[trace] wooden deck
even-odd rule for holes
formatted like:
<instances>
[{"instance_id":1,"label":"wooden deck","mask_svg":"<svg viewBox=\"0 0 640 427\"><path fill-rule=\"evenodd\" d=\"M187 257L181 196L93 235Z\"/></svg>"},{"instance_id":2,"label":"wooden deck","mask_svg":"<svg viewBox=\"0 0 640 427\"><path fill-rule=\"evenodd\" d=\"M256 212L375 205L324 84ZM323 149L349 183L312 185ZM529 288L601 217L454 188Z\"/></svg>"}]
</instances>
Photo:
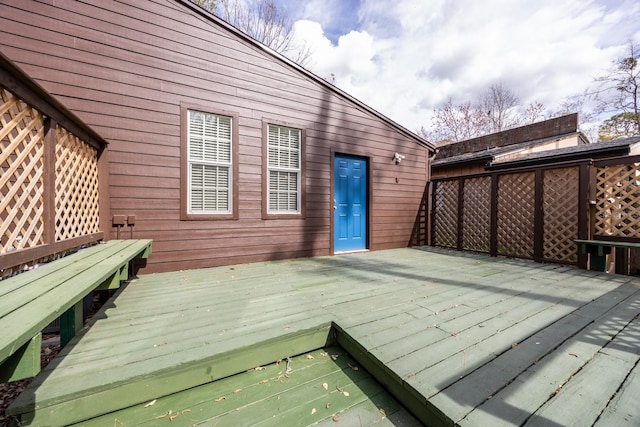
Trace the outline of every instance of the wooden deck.
<instances>
[{"instance_id":1,"label":"wooden deck","mask_svg":"<svg viewBox=\"0 0 640 427\"><path fill-rule=\"evenodd\" d=\"M88 327L47 367L13 406L12 412L28 412L23 421L37 425L74 424L93 425L84 419L101 416L99 425L136 425L124 415L142 412L152 424L170 423L159 415L200 405L221 406L222 388L201 395L202 387L219 387L223 380L230 394L235 377L241 389L246 379L234 375L300 354L316 354L326 345L340 345L358 366L365 368L418 418L431 425L593 425L604 426L639 425L640 407L636 402L640 387L640 279L549 265L426 249L400 249L348 255L252 264L142 276L120 290ZM221 419L199 418L191 411L174 419L172 425L243 425L243 417L227 424ZM282 407L275 393L268 404L255 406L264 424L276 424ZM352 409L336 407L323 421L332 424L334 414L342 425L359 425ZM318 422L307 405L288 400L287 407L305 407L296 419L302 425ZM388 417L379 417L389 425L411 425L408 417ZM169 395L183 403L171 406ZM264 376L272 383L278 376Z\"/></svg>"}]
</instances>

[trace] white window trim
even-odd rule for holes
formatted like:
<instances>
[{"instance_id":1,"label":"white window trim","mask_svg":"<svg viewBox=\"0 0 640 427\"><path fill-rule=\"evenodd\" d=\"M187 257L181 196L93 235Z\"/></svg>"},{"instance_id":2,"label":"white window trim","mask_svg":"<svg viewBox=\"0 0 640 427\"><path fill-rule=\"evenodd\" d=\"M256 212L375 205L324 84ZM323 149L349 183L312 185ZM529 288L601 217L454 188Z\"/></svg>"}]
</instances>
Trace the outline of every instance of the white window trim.
<instances>
[{"instance_id":1,"label":"white window trim","mask_svg":"<svg viewBox=\"0 0 640 427\"><path fill-rule=\"evenodd\" d=\"M192 109L188 109L187 112L187 202L187 213L190 215L228 215L233 213L233 191L234 187L233 183L234 175L233 170L234 146L233 135L234 117ZM192 148L191 141L191 123L190 116L193 111L202 114L217 117L224 117L230 120L229 162L207 160L203 159L191 159L191 152ZM227 190L227 209L223 210L194 210L192 207L192 169L193 165L199 165L225 167L227 168L228 181Z\"/></svg>"},{"instance_id":2,"label":"white window trim","mask_svg":"<svg viewBox=\"0 0 640 427\"><path fill-rule=\"evenodd\" d=\"M268 124L267 127L267 184L267 192L266 197L267 213L270 215L298 215L302 213L301 207L302 205L302 154L302 141L303 135L301 129L275 124ZM271 166L269 163L269 155L268 155L270 147L269 142L269 136L272 127L291 130L298 132L298 164L296 168L277 166ZM297 209L280 210L271 208L271 192L269 191L271 182L271 172L289 172L296 173L296 203Z\"/></svg>"}]
</instances>

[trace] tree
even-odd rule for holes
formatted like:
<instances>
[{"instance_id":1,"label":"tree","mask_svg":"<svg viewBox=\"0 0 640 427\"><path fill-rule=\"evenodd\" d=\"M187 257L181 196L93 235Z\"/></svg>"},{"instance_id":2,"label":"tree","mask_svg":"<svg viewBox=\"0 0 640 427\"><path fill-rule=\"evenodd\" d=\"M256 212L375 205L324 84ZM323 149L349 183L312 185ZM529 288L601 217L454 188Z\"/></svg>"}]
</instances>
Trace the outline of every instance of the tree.
<instances>
[{"instance_id":1,"label":"tree","mask_svg":"<svg viewBox=\"0 0 640 427\"><path fill-rule=\"evenodd\" d=\"M440 109L435 109L432 118L432 129L430 133L423 126L419 132L425 139L433 142L437 145L442 145L449 142L455 142L476 137L487 131L486 118L480 109L476 108L469 102L455 105L450 97L447 102Z\"/></svg>"},{"instance_id":2,"label":"tree","mask_svg":"<svg viewBox=\"0 0 640 427\"><path fill-rule=\"evenodd\" d=\"M618 138L639 135L637 124L639 118L631 112L624 112L622 113L616 114L603 122L599 129L598 135L600 140L605 141L609 141Z\"/></svg>"},{"instance_id":3,"label":"tree","mask_svg":"<svg viewBox=\"0 0 640 427\"><path fill-rule=\"evenodd\" d=\"M545 112L545 108L544 104L539 101L534 101L526 107L522 113L522 125L526 125L535 123L542 120L546 120Z\"/></svg>"},{"instance_id":4,"label":"tree","mask_svg":"<svg viewBox=\"0 0 640 427\"><path fill-rule=\"evenodd\" d=\"M640 60L640 45L633 43L631 40L628 45L628 52L624 57L616 59L606 74L595 79L598 86L597 90L592 94L595 99L598 103L598 112L614 112L629 113L628 115L620 116L614 121L618 121L622 118L632 124L634 129L633 134L637 135L640 134L640 65L638 61ZM616 116L612 116L611 120Z\"/></svg>"},{"instance_id":5,"label":"tree","mask_svg":"<svg viewBox=\"0 0 640 427\"><path fill-rule=\"evenodd\" d=\"M500 82L491 86L480 98L478 107L486 116L489 132L494 133L518 126L522 122L518 112L520 102L518 98L512 91L505 87L503 83Z\"/></svg>"},{"instance_id":6,"label":"tree","mask_svg":"<svg viewBox=\"0 0 640 427\"><path fill-rule=\"evenodd\" d=\"M210 11L214 11L216 8L219 2L219 0L191 0L192 2L205 9Z\"/></svg>"},{"instance_id":7,"label":"tree","mask_svg":"<svg viewBox=\"0 0 640 427\"><path fill-rule=\"evenodd\" d=\"M456 105L451 98L440 108L434 109L431 130L422 127L418 132L422 137L434 143L438 146L481 136L490 133L498 132L526 124L530 124L545 118L544 113L545 107L540 101L535 101L525 107L521 105L517 96L501 82L491 86L474 102L469 101Z\"/></svg>"},{"instance_id":8,"label":"tree","mask_svg":"<svg viewBox=\"0 0 640 427\"><path fill-rule=\"evenodd\" d=\"M307 66L311 56L311 50L306 44L300 45L295 44L293 23L285 11L278 8L274 0L253 0L246 2L239 0L191 0L195 3L220 17L256 40L287 57L302 66Z\"/></svg>"}]
</instances>

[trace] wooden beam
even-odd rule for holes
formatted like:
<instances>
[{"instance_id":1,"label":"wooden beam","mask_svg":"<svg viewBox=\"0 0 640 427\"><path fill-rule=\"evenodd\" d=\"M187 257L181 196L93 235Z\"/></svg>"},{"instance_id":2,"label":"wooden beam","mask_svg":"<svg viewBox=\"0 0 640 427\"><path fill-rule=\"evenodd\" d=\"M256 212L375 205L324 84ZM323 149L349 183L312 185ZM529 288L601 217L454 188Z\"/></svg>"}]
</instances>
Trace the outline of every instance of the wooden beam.
<instances>
[{"instance_id":1,"label":"wooden beam","mask_svg":"<svg viewBox=\"0 0 640 427\"><path fill-rule=\"evenodd\" d=\"M33 377L39 373L41 369L41 352L42 334L38 333L33 338L23 345L14 353L0 365L0 383L16 381Z\"/></svg>"},{"instance_id":2,"label":"wooden beam","mask_svg":"<svg viewBox=\"0 0 640 427\"><path fill-rule=\"evenodd\" d=\"M84 299L81 299L66 311L63 314L60 318L60 347L63 347L75 336L76 332L82 328L84 319L83 318L84 314L83 311Z\"/></svg>"},{"instance_id":3,"label":"wooden beam","mask_svg":"<svg viewBox=\"0 0 640 427\"><path fill-rule=\"evenodd\" d=\"M0 52L0 84L25 102L34 107L45 115L52 118L61 125L84 141L91 145L98 150L102 150L108 143L99 135L76 116L38 84L34 81L21 69L4 55Z\"/></svg>"},{"instance_id":4,"label":"wooden beam","mask_svg":"<svg viewBox=\"0 0 640 427\"><path fill-rule=\"evenodd\" d=\"M84 245L102 240L104 237L104 232L98 232L75 238L57 242L47 245L43 245L31 248L7 253L0 255L0 269L4 269L12 267L36 260L57 253L62 252L79 247Z\"/></svg>"}]
</instances>

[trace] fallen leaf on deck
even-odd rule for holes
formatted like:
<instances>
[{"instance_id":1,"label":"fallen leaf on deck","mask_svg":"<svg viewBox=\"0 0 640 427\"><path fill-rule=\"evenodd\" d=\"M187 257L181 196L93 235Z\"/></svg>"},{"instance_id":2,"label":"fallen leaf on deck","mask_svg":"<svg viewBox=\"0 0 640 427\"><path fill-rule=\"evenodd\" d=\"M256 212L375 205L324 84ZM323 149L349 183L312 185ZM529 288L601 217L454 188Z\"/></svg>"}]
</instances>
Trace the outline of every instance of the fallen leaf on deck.
<instances>
[{"instance_id":1,"label":"fallen leaf on deck","mask_svg":"<svg viewBox=\"0 0 640 427\"><path fill-rule=\"evenodd\" d=\"M556 396L562 389L562 384L558 385L558 386L555 391L551 393L549 397L551 398Z\"/></svg>"},{"instance_id":2,"label":"fallen leaf on deck","mask_svg":"<svg viewBox=\"0 0 640 427\"><path fill-rule=\"evenodd\" d=\"M215 402L219 402L225 400L226 400L226 396L222 396L220 397L216 399L215 398Z\"/></svg>"},{"instance_id":3,"label":"fallen leaf on deck","mask_svg":"<svg viewBox=\"0 0 640 427\"><path fill-rule=\"evenodd\" d=\"M384 409L380 408L379 410L380 414L384 417L386 417L386 413Z\"/></svg>"},{"instance_id":4,"label":"fallen leaf on deck","mask_svg":"<svg viewBox=\"0 0 640 427\"><path fill-rule=\"evenodd\" d=\"M181 411L181 413L183 416L186 412L187 413L191 412L191 409L185 409Z\"/></svg>"},{"instance_id":5,"label":"fallen leaf on deck","mask_svg":"<svg viewBox=\"0 0 640 427\"><path fill-rule=\"evenodd\" d=\"M235 390L234 389L234 393L238 393L242 391L242 390L243 389L239 388Z\"/></svg>"},{"instance_id":6,"label":"fallen leaf on deck","mask_svg":"<svg viewBox=\"0 0 640 427\"><path fill-rule=\"evenodd\" d=\"M253 369L256 371L260 371L266 369L265 367L259 366Z\"/></svg>"},{"instance_id":7,"label":"fallen leaf on deck","mask_svg":"<svg viewBox=\"0 0 640 427\"><path fill-rule=\"evenodd\" d=\"M156 419L161 419L167 417L169 414L170 416L171 411L169 411L161 415L156 417Z\"/></svg>"},{"instance_id":8,"label":"fallen leaf on deck","mask_svg":"<svg viewBox=\"0 0 640 427\"><path fill-rule=\"evenodd\" d=\"M123 423L123 422L116 418L114 420L114 427L120 426L125 427L127 426Z\"/></svg>"},{"instance_id":9,"label":"fallen leaf on deck","mask_svg":"<svg viewBox=\"0 0 640 427\"><path fill-rule=\"evenodd\" d=\"M338 415L334 415L332 418L332 419L334 422L338 422L340 418L339 417Z\"/></svg>"},{"instance_id":10,"label":"fallen leaf on deck","mask_svg":"<svg viewBox=\"0 0 640 427\"><path fill-rule=\"evenodd\" d=\"M334 354L332 355L331 356L332 360L335 360L333 361L338 360L336 359L340 356L338 354Z\"/></svg>"},{"instance_id":11,"label":"fallen leaf on deck","mask_svg":"<svg viewBox=\"0 0 640 427\"><path fill-rule=\"evenodd\" d=\"M157 399L154 399L154 400L148 403L144 406L146 408L152 406L156 403Z\"/></svg>"},{"instance_id":12,"label":"fallen leaf on deck","mask_svg":"<svg viewBox=\"0 0 640 427\"><path fill-rule=\"evenodd\" d=\"M357 371L359 370L358 366L352 365L348 363L348 365L352 370Z\"/></svg>"},{"instance_id":13,"label":"fallen leaf on deck","mask_svg":"<svg viewBox=\"0 0 640 427\"><path fill-rule=\"evenodd\" d=\"M275 364L278 365L282 363L282 359L278 359Z\"/></svg>"},{"instance_id":14,"label":"fallen leaf on deck","mask_svg":"<svg viewBox=\"0 0 640 427\"><path fill-rule=\"evenodd\" d=\"M348 395L350 394L339 386L336 386L336 389L346 397L350 396Z\"/></svg>"},{"instance_id":15,"label":"fallen leaf on deck","mask_svg":"<svg viewBox=\"0 0 640 427\"><path fill-rule=\"evenodd\" d=\"M178 417L180 415L178 414L174 415L169 417L170 421L172 421Z\"/></svg>"},{"instance_id":16,"label":"fallen leaf on deck","mask_svg":"<svg viewBox=\"0 0 640 427\"><path fill-rule=\"evenodd\" d=\"M314 356L310 354L309 354L305 357L308 359L314 359Z\"/></svg>"},{"instance_id":17,"label":"fallen leaf on deck","mask_svg":"<svg viewBox=\"0 0 640 427\"><path fill-rule=\"evenodd\" d=\"M314 408L312 408L311 413L311 415L314 415L316 413L316 409Z\"/></svg>"},{"instance_id":18,"label":"fallen leaf on deck","mask_svg":"<svg viewBox=\"0 0 640 427\"><path fill-rule=\"evenodd\" d=\"M516 348L518 345L518 343L514 343L516 342L512 343L512 348Z\"/></svg>"},{"instance_id":19,"label":"fallen leaf on deck","mask_svg":"<svg viewBox=\"0 0 640 427\"><path fill-rule=\"evenodd\" d=\"M327 403L326 405L326 409L329 409L331 405L331 403Z\"/></svg>"},{"instance_id":20,"label":"fallen leaf on deck","mask_svg":"<svg viewBox=\"0 0 640 427\"><path fill-rule=\"evenodd\" d=\"M328 390L328 385L327 383L323 383L322 385L325 390Z\"/></svg>"},{"instance_id":21,"label":"fallen leaf on deck","mask_svg":"<svg viewBox=\"0 0 640 427\"><path fill-rule=\"evenodd\" d=\"M269 379L265 379L261 381L260 380L260 384L264 384L269 382Z\"/></svg>"},{"instance_id":22,"label":"fallen leaf on deck","mask_svg":"<svg viewBox=\"0 0 640 427\"><path fill-rule=\"evenodd\" d=\"M573 353L569 353L569 355L577 358L579 357L577 354Z\"/></svg>"},{"instance_id":23,"label":"fallen leaf on deck","mask_svg":"<svg viewBox=\"0 0 640 427\"><path fill-rule=\"evenodd\" d=\"M328 353L324 352L321 352L320 355L322 357L328 357Z\"/></svg>"}]
</instances>

